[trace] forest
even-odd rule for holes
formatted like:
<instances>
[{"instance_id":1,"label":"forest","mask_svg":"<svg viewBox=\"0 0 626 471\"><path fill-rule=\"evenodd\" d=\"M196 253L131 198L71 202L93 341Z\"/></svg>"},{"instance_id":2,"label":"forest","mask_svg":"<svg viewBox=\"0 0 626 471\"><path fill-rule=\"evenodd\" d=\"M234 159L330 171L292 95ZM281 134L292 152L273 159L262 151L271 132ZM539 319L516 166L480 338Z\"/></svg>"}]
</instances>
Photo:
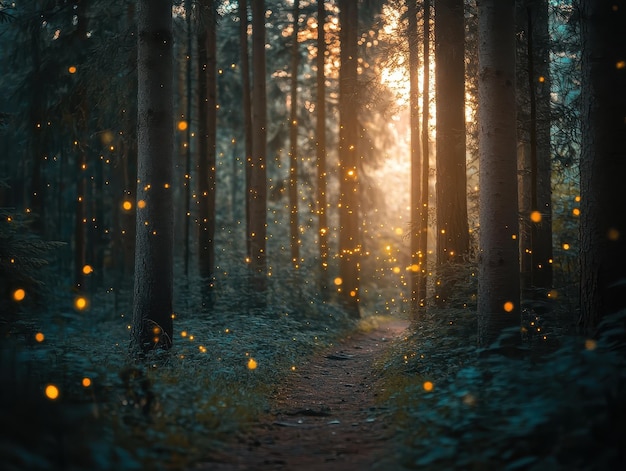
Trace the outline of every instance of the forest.
<instances>
[{"instance_id":1,"label":"forest","mask_svg":"<svg viewBox=\"0 0 626 471\"><path fill-rule=\"evenodd\" d=\"M0 424L0 470L41 470L611 470L626 469L626 237L626 3L618 0L79 0L0 0Z\"/></svg>"}]
</instances>

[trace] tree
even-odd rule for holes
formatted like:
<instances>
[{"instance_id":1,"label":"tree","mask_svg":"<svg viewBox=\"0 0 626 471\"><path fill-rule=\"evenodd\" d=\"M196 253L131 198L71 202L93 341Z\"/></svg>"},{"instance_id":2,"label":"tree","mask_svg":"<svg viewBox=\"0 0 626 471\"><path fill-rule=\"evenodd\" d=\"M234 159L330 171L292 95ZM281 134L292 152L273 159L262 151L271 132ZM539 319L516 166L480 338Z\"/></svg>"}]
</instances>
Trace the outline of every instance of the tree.
<instances>
[{"instance_id":1,"label":"tree","mask_svg":"<svg viewBox=\"0 0 626 471\"><path fill-rule=\"evenodd\" d=\"M552 225L550 131L551 122L549 53L550 47L548 27L548 5L546 0L531 0L518 4L517 12L520 43L518 70L518 111L520 151L520 203L521 221L520 236L522 284L525 289L540 289L546 291L552 287Z\"/></svg>"},{"instance_id":2,"label":"tree","mask_svg":"<svg viewBox=\"0 0 626 471\"><path fill-rule=\"evenodd\" d=\"M340 275L341 281L340 289L345 306L352 316L359 317L359 266L360 248L358 194L358 126L357 113L358 107L357 88L357 41L358 9L357 2L350 0L339 0L340 16L340 44L339 110L340 118L339 143L340 180L339 213L340 218L339 241Z\"/></svg>"},{"instance_id":3,"label":"tree","mask_svg":"<svg viewBox=\"0 0 626 471\"><path fill-rule=\"evenodd\" d=\"M430 154L429 145L429 125L430 115L429 111L430 101L430 20L431 16L430 12L431 4L430 0L424 0L423 6L424 12L423 21L424 27L423 36L423 70L422 117L422 170L420 220L420 234L419 251L421 256L419 262L420 269L418 286L419 300L419 307L423 309L426 305L427 291L428 257L428 227L429 193Z\"/></svg>"},{"instance_id":4,"label":"tree","mask_svg":"<svg viewBox=\"0 0 626 471\"><path fill-rule=\"evenodd\" d=\"M267 141L266 65L265 52L265 0L252 1L252 16L253 38L252 44L253 76L252 103L252 156L250 168L249 211L249 231L248 235L251 251L250 260L254 281L253 286L256 291L265 292L266 282L265 276L267 271L266 252L267 208L266 153Z\"/></svg>"},{"instance_id":5,"label":"tree","mask_svg":"<svg viewBox=\"0 0 626 471\"><path fill-rule=\"evenodd\" d=\"M420 246L421 216L421 193L420 188L422 180L420 173L422 169L421 162L419 100L419 85L418 80L419 58L419 42L416 0L407 0L408 27L407 35L409 43L409 71L410 93L409 105L410 109L410 127L411 183L411 225L410 241L411 251L411 317L416 318L421 297L419 290L419 278L421 269L420 264L422 260L423 253Z\"/></svg>"},{"instance_id":6,"label":"tree","mask_svg":"<svg viewBox=\"0 0 626 471\"><path fill-rule=\"evenodd\" d=\"M479 37L478 111L479 131L479 181L480 187L479 202L480 222L479 255L478 324L478 341L481 346L489 345L498 338L503 329L520 324L519 310L520 288L518 248L516 136L515 97L515 13L513 0L479 0L478 5Z\"/></svg>"},{"instance_id":7,"label":"tree","mask_svg":"<svg viewBox=\"0 0 626 471\"><path fill-rule=\"evenodd\" d=\"M293 10L293 38L291 56L291 78L289 132L290 139L289 158L289 194L290 216L290 240L292 264L297 268L300 263L300 241L298 217L298 131L298 72L300 57L298 38L299 27L300 5L299 0L295 0Z\"/></svg>"},{"instance_id":8,"label":"tree","mask_svg":"<svg viewBox=\"0 0 626 471\"><path fill-rule=\"evenodd\" d=\"M202 0L199 7L198 61L199 81L198 114L199 153L198 172L198 207L199 267L200 275L208 281L206 298L210 304L212 300L213 283L215 260L215 217L216 195L216 150L217 128L217 87L216 52L217 48L216 33L216 14L214 2L210 0Z\"/></svg>"},{"instance_id":9,"label":"tree","mask_svg":"<svg viewBox=\"0 0 626 471\"><path fill-rule=\"evenodd\" d=\"M137 17L138 49L138 107L137 111L138 155L135 273L133 309L132 348L145 351L157 347L170 348L173 336L172 302L173 292L173 197L172 193L173 159L173 130L172 5L170 0L139 0Z\"/></svg>"},{"instance_id":10,"label":"tree","mask_svg":"<svg viewBox=\"0 0 626 471\"><path fill-rule=\"evenodd\" d=\"M246 253L248 260L252 260L251 237L248 235L251 233L250 222L251 181L252 165L252 104L250 76L250 66L248 46L248 17L247 0L241 0L238 2L240 51L242 96L245 160L245 210L246 232Z\"/></svg>"},{"instance_id":11,"label":"tree","mask_svg":"<svg viewBox=\"0 0 626 471\"><path fill-rule=\"evenodd\" d=\"M328 256L329 252L328 243L327 200L326 192L327 186L326 181L326 112L325 57L326 46L325 31L326 17L325 2L318 0L317 5L317 28L316 89L317 93L316 110L316 134L317 138L316 145L317 175L317 203L319 235L320 269L320 283L322 291L325 292L328 285Z\"/></svg>"},{"instance_id":12,"label":"tree","mask_svg":"<svg viewBox=\"0 0 626 471\"><path fill-rule=\"evenodd\" d=\"M581 193L580 249L581 271L581 310L579 323L583 331L590 335L604 315L626 308L626 213L623 209L626 198L626 186L623 181L626 173L626 69L624 24L626 24L626 10L611 2L592 0L580 0L580 10L582 45L582 142L580 171Z\"/></svg>"},{"instance_id":13,"label":"tree","mask_svg":"<svg viewBox=\"0 0 626 471\"><path fill-rule=\"evenodd\" d=\"M436 167L437 181L437 266L442 267L449 262L462 262L469 251L469 237L467 211L466 182L465 82L464 30L464 0L437 0L435 7L436 116L437 133L436 146L437 163Z\"/></svg>"}]
</instances>

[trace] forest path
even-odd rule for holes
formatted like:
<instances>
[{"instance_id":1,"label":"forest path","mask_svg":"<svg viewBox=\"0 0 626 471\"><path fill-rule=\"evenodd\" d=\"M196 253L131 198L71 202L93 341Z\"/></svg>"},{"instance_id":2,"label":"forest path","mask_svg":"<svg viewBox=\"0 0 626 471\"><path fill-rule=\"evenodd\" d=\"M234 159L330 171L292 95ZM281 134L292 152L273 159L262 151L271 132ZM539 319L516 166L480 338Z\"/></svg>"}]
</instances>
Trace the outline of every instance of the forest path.
<instances>
[{"instance_id":1,"label":"forest path","mask_svg":"<svg viewBox=\"0 0 626 471\"><path fill-rule=\"evenodd\" d=\"M334 470L349 471L377 469L389 469L389 454L385 455L388 440L394 433L393 427L386 423L376 400L380 390L379 378L374 377L373 363L389 345L389 341L400 336L409 324L406 320L390 319L376 323L368 332L358 331L338 341L334 345L310 358L308 363L300 367L280 386L272 404L272 411L265 415L243 435L239 437L218 453L213 453L194 470L213 471L255 470L264 471L274 470L323 471Z\"/></svg>"}]
</instances>

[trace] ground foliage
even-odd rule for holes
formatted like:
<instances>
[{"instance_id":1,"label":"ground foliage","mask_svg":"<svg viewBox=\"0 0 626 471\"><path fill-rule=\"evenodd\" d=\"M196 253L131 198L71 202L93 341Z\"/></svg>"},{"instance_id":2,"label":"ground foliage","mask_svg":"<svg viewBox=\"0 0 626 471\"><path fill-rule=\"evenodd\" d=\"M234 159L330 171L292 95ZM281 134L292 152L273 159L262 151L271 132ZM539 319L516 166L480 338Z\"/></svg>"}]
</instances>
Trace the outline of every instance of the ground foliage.
<instances>
[{"instance_id":1,"label":"ground foliage","mask_svg":"<svg viewBox=\"0 0 626 471\"><path fill-rule=\"evenodd\" d=\"M476 313L470 309L432 310L421 319L404 339L396 344L388 356L379 366L384 373L387 394L397 423L398 460L408 469L555 470L625 469L626 463L626 371L625 365L626 311L605 319L594 340L571 335L561 335L546 345L528 340L516 351L505 352L497 346L479 352L476 347Z\"/></svg>"},{"instance_id":2,"label":"ground foliage","mask_svg":"<svg viewBox=\"0 0 626 471\"><path fill-rule=\"evenodd\" d=\"M72 303L72 293L51 296L46 310L25 312L1 342L0 359L2 382L0 409L0 420L5 424L0 433L2 469L12 470L85 469L181 469L216 449L267 407L274 387L319 348L325 347L354 324L335 304L321 300L313 287L296 291L292 289L295 275L286 273L271 280L268 308L260 309L246 305L245 270L218 277L221 293L211 310L203 309L202 279L186 283L183 276L179 278L179 305L187 306L176 314L174 347L169 351L157 351L139 360L129 355L129 314L115 311L114 305L129 306L129 293L113 293L109 290L93 294L88 310L67 309ZM59 396L55 401L45 397L46 386L53 384L59 389ZM46 335L42 342L35 340L37 332ZM83 384L84 377L90 380L88 387Z\"/></svg>"}]
</instances>

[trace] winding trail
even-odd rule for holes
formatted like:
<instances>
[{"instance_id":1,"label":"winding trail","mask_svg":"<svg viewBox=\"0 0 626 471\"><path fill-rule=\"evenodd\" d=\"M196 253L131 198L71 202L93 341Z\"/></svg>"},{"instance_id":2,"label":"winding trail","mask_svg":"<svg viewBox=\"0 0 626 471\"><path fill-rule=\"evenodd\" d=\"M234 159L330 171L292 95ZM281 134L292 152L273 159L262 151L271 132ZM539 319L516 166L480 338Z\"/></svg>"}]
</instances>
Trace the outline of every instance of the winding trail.
<instances>
[{"instance_id":1,"label":"winding trail","mask_svg":"<svg viewBox=\"0 0 626 471\"><path fill-rule=\"evenodd\" d=\"M272 405L272 412L260 418L259 422L218 454L214 453L193 469L197 471L273 470L324 471L332 470L351 471L377 469L393 469L387 443L395 431L385 421L376 400L380 387L372 369L373 362L388 346L387 342L401 335L408 326L408 321L391 319L381 322L369 332L357 332L341 340L331 347L313 357L280 386Z\"/></svg>"}]
</instances>

